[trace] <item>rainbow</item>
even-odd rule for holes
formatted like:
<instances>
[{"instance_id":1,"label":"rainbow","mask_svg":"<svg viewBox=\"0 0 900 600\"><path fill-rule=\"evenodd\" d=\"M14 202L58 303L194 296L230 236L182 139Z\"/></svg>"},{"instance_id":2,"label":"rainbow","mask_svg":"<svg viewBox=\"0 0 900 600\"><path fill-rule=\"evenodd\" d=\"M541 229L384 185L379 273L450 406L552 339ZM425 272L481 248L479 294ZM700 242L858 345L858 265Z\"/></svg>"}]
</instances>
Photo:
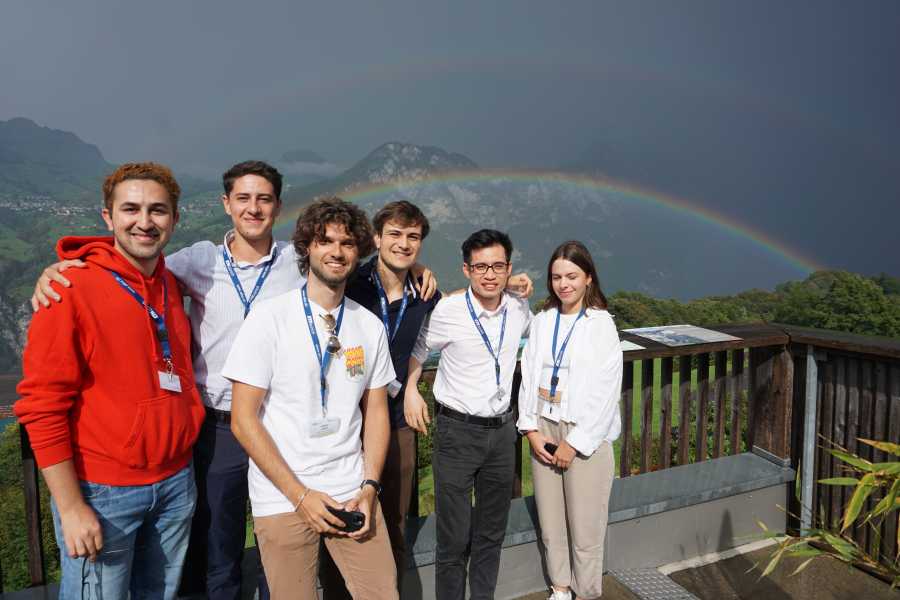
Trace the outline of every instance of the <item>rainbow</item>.
<instances>
[{"instance_id":1,"label":"rainbow","mask_svg":"<svg viewBox=\"0 0 900 600\"><path fill-rule=\"evenodd\" d=\"M528 184L546 184L551 183L574 186L592 191L615 195L628 200L647 204L684 215L726 232L733 237L747 241L760 247L774 257L785 262L805 274L821 270L828 270L826 266L819 263L762 231L691 201L631 183L595 176L546 170L488 169L445 171L420 178L381 183L363 184L338 192L343 199L358 203L371 199L396 193L400 187L421 186L439 183L456 184L489 183L498 179ZM288 235L302 207L296 206L281 215L277 227L282 236Z\"/></svg>"}]
</instances>

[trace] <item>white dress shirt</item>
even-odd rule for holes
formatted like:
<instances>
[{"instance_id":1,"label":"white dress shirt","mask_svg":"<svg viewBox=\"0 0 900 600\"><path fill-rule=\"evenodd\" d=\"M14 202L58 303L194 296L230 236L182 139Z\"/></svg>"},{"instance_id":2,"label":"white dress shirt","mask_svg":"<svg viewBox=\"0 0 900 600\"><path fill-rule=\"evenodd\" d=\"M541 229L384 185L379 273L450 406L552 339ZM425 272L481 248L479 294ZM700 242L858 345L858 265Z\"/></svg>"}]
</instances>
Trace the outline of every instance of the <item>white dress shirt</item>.
<instances>
[{"instance_id":1,"label":"white dress shirt","mask_svg":"<svg viewBox=\"0 0 900 600\"><path fill-rule=\"evenodd\" d=\"M412 355L423 364L432 350L441 352L433 390L436 400L449 408L472 415L489 417L505 413L509 407L512 382L521 336L528 331L532 316L527 300L503 293L498 310L488 311L482 307L470 288L469 293L475 313L482 325L495 353L498 348L504 309L508 310L503 344L500 350L500 386L502 394L498 393L494 360L487 348L468 310L465 294L446 296L439 302L422 327Z\"/></svg>"},{"instance_id":2,"label":"white dress shirt","mask_svg":"<svg viewBox=\"0 0 900 600\"><path fill-rule=\"evenodd\" d=\"M192 349L194 374L197 386L206 405L215 409L231 411L231 381L220 375L226 359L244 319L244 307L227 271L222 253L223 245L232 259L228 244L235 234L229 230L221 246L208 241L201 241L165 257L166 265L179 281L185 294L191 298L189 314L192 331ZM254 263L234 260L236 274L248 300L260 273L267 263L274 258L270 272L251 307L262 300L280 295L292 289L299 289L304 280L297 265L297 259L292 243L275 242L269 254Z\"/></svg>"},{"instance_id":3,"label":"white dress shirt","mask_svg":"<svg viewBox=\"0 0 900 600\"><path fill-rule=\"evenodd\" d=\"M568 357L567 381L559 405L554 406L552 416L547 402L539 397L538 387L550 388L545 365L552 364L552 343L557 309L549 309L535 316L521 359L522 381L518 396L519 414L517 428L524 432L539 429L538 422L541 417L575 424L565 440L580 453L588 457L604 442L612 442L621 434L621 420L619 406L621 392L623 359L616 327L611 315L605 310L589 309L575 327L565 353ZM560 324L557 352L569 330L569 324Z\"/></svg>"}]
</instances>

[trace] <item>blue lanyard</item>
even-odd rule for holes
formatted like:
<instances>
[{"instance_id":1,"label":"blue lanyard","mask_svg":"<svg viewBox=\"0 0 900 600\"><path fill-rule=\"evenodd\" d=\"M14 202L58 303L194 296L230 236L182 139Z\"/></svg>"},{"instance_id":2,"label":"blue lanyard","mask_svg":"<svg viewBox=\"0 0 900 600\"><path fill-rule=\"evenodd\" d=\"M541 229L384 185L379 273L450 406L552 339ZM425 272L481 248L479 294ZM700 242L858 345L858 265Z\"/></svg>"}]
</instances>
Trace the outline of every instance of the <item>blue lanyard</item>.
<instances>
[{"instance_id":1,"label":"blue lanyard","mask_svg":"<svg viewBox=\"0 0 900 600\"><path fill-rule=\"evenodd\" d=\"M502 316L501 329L498 345L497 353L495 355L490 341L483 327L475 313L468 289L467 288L465 295L469 313L488 351L494 360L496 381L498 388L500 385L500 364L499 359L505 333L505 329L507 317L507 308L504 308Z\"/></svg>"},{"instance_id":2,"label":"blue lanyard","mask_svg":"<svg viewBox=\"0 0 900 600\"><path fill-rule=\"evenodd\" d=\"M557 310L552 346L553 367L552 371L550 393L551 399L555 397L556 392L556 388L559 382L558 374L567 345L577 323L580 318L585 315L586 309L582 308L572 325L557 355L557 344L561 315Z\"/></svg>"},{"instance_id":3,"label":"blue lanyard","mask_svg":"<svg viewBox=\"0 0 900 600\"><path fill-rule=\"evenodd\" d=\"M407 308L408 302L408 298L406 284L404 284L402 303L394 325L393 332L390 328L388 310L388 299L377 271L377 266L373 260L372 269L372 277L376 285L379 297L382 322L383 322L389 342L392 342L396 336Z\"/></svg>"},{"instance_id":4,"label":"blue lanyard","mask_svg":"<svg viewBox=\"0 0 900 600\"><path fill-rule=\"evenodd\" d=\"M235 270L233 258L229 256L224 245L222 251L224 263L227 271L232 281L234 287L244 308L244 317L245 319L250 310L251 305L259 293L263 284L268 276L274 262L277 256L277 247L273 241L272 257L266 262L259 275L248 300Z\"/></svg>"},{"instance_id":5,"label":"blue lanyard","mask_svg":"<svg viewBox=\"0 0 900 600\"><path fill-rule=\"evenodd\" d=\"M320 388L323 418L324 418L327 412L326 395L327 382L326 384L326 373L331 360L331 354L327 353L323 354L312 314L307 292L307 284L304 284L301 290L301 297L308 327L320 368ZM342 298L334 332L334 336L339 336L341 326L344 313L345 298Z\"/></svg>"},{"instance_id":6,"label":"blue lanyard","mask_svg":"<svg viewBox=\"0 0 900 600\"><path fill-rule=\"evenodd\" d=\"M171 348L165 321L165 316L167 312L167 281L164 273L162 277L164 301L164 307L162 316L149 304L145 300L142 296L115 271L107 269L120 286L128 292L140 305L146 309L156 328L156 335L161 347L163 359L170 373L174 369Z\"/></svg>"}]
</instances>

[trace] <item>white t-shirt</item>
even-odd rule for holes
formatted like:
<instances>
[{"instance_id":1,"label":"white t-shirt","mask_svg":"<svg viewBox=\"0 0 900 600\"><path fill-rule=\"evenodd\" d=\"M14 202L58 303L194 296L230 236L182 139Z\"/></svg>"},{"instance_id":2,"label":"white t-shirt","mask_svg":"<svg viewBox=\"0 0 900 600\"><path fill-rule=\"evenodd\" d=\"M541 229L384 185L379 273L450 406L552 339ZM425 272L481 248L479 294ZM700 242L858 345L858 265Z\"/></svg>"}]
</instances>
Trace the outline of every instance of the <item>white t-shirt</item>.
<instances>
[{"instance_id":1,"label":"white t-shirt","mask_svg":"<svg viewBox=\"0 0 900 600\"><path fill-rule=\"evenodd\" d=\"M240 330L223 367L223 375L229 379L268 390L261 411L261 422L273 439L280 453L304 486L326 493L339 502L347 501L356 494L363 479L364 471L361 437L362 417L359 403L364 391L385 386L396 378L383 325L376 315L347 298L339 338L343 353L333 357L327 373L326 405L328 418L341 419L337 432L325 437L312 437L310 429L313 422L322 418L322 402L320 392L319 365L308 329L299 288L255 304ZM266 516L293 511L293 504L262 472L251 458L248 472L249 492L254 516ZM327 311L310 301L323 353L329 336L320 317ZM330 312L337 319L338 308Z\"/></svg>"}]
</instances>

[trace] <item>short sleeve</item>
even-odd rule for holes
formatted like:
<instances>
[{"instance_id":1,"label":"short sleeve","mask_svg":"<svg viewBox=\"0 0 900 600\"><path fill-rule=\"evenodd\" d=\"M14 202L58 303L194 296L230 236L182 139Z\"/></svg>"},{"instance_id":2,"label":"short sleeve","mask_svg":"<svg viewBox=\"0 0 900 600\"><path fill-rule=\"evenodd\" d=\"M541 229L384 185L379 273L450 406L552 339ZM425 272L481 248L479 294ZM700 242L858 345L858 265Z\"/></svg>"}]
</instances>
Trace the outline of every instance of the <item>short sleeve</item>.
<instances>
[{"instance_id":1,"label":"short sleeve","mask_svg":"<svg viewBox=\"0 0 900 600\"><path fill-rule=\"evenodd\" d=\"M222 374L225 378L263 389L269 389L272 378L276 352L277 330L273 314L267 305L260 305L250 312L240 328L223 367Z\"/></svg>"},{"instance_id":2,"label":"short sleeve","mask_svg":"<svg viewBox=\"0 0 900 600\"><path fill-rule=\"evenodd\" d=\"M396 379L396 375L391 358L389 347L384 329L379 323L379 331L377 349L372 363L371 374L367 389L373 389L383 387Z\"/></svg>"}]
</instances>

